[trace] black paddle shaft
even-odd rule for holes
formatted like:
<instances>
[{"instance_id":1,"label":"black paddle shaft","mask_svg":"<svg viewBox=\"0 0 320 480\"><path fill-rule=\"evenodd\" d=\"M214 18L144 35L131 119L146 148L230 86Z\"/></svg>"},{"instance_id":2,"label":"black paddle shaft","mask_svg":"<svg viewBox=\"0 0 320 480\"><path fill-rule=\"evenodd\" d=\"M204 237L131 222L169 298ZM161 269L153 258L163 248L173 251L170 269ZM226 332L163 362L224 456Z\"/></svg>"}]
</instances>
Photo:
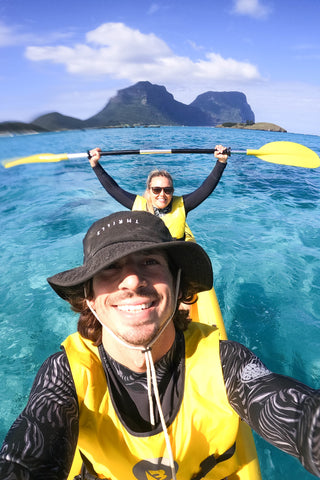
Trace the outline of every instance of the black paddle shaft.
<instances>
[{"instance_id":1,"label":"black paddle shaft","mask_svg":"<svg viewBox=\"0 0 320 480\"><path fill-rule=\"evenodd\" d=\"M167 154L165 153L174 154L214 154L216 150L214 149L198 149L184 148L178 149L173 148L168 150L164 149L128 150L101 151L100 154L101 156L124 155L129 155L148 154L146 153L155 154ZM231 155L231 148L226 148L223 152L224 154ZM88 152L89 159L91 157L89 150Z\"/></svg>"}]
</instances>

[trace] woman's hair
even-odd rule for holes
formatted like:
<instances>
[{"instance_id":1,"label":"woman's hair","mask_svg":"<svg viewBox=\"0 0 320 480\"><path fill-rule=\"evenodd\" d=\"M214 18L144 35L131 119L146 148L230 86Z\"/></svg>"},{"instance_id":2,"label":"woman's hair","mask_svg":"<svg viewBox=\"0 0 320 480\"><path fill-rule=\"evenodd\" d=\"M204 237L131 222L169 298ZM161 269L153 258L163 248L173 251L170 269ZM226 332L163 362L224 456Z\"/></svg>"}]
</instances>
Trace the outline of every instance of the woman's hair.
<instances>
[{"instance_id":1,"label":"woman's hair","mask_svg":"<svg viewBox=\"0 0 320 480\"><path fill-rule=\"evenodd\" d=\"M70 304L73 311L80 314L78 321L78 331L83 337L93 341L96 346L102 343L102 326L90 309L87 304L87 300L93 300L93 285L92 278L84 284L80 285L76 292L73 290L71 294L66 299ZM190 290L190 286L184 283L182 274L180 285L181 296L178 301L177 309L173 317L173 321L176 328L181 331L185 330L190 322L189 314L189 310L179 310L178 305L182 302L186 304L194 303L195 297ZM168 262L169 268L175 280L177 277L177 268L169 257Z\"/></svg>"},{"instance_id":2,"label":"woman's hair","mask_svg":"<svg viewBox=\"0 0 320 480\"><path fill-rule=\"evenodd\" d=\"M154 214L154 212L151 200L150 191L150 187L152 179L158 177L163 177L167 178L170 182L172 187L173 185L173 181L172 177L168 171L164 170L155 169L149 173L146 183L146 189L143 196L147 201L147 209L150 213Z\"/></svg>"},{"instance_id":3,"label":"woman's hair","mask_svg":"<svg viewBox=\"0 0 320 480\"><path fill-rule=\"evenodd\" d=\"M156 170L151 171L148 176L147 178L146 185L148 191L150 189L151 181L153 178L158 177L164 177L168 179L173 187L173 181L172 177L168 171L164 170L154 169Z\"/></svg>"}]
</instances>

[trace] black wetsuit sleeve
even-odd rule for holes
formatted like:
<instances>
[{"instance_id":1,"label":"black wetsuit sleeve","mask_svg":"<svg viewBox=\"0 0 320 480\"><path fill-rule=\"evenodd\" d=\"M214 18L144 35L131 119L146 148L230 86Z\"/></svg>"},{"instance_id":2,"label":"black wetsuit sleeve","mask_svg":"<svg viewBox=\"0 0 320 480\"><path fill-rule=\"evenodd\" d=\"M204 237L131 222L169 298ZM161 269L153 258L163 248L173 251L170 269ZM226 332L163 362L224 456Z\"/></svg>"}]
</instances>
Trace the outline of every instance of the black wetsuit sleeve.
<instances>
[{"instance_id":1,"label":"black wetsuit sleeve","mask_svg":"<svg viewBox=\"0 0 320 480\"><path fill-rule=\"evenodd\" d=\"M311 388L291 378L270 372L256 356L242 345L229 341L222 341L220 345L220 353L226 388L230 404L243 420L264 439L282 450L298 458L304 467L314 475L320 477L320 391Z\"/></svg>"},{"instance_id":2,"label":"black wetsuit sleeve","mask_svg":"<svg viewBox=\"0 0 320 480\"><path fill-rule=\"evenodd\" d=\"M218 184L225 169L227 164L217 161L215 166L209 175L200 186L198 189L189 194L183 195L184 205L186 214L195 208L205 200L214 190Z\"/></svg>"},{"instance_id":3,"label":"black wetsuit sleeve","mask_svg":"<svg viewBox=\"0 0 320 480\"><path fill-rule=\"evenodd\" d=\"M78 436L78 421L79 415L77 397L67 358L64 352L59 352L46 360L40 369L35 379L26 407L13 424L7 435L0 451L0 480L65 480L70 470Z\"/></svg>"},{"instance_id":4,"label":"black wetsuit sleeve","mask_svg":"<svg viewBox=\"0 0 320 480\"><path fill-rule=\"evenodd\" d=\"M117 201L125 207L131 210L133 206L136 196L136 194L131 193L121 188L109 174L102 167L99 162L93 169L94 172L99 180L101 184L108 193Z\"/></svg>"}]
</instances>

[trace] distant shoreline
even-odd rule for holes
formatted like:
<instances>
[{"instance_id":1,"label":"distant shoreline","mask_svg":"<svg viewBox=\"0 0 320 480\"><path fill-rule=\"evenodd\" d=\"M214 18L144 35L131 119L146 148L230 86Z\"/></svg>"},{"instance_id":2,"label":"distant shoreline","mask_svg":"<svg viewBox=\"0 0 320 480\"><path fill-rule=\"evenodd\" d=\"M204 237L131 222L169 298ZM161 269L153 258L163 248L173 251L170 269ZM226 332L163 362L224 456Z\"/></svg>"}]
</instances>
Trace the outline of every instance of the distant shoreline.
<instances>
[{"instance_id":1,"label":"distant shoreline","mask_svg":"<svg viewBox=\"0 0 320 480\"><path fill-rule=\"evenodd\" d=\"M21 122L2 122L0 125L0 136L28 135L33 134L53 132L78 130L76 129L70 129L48 130L35 125ZM251 124L233 123L228 122L214 126L213 128L225 128L242 129L257 130L279 132L287 132L286 130L276 124L265 122L260 122ZM165 125L135 125L131 126L127 125L115 125L113 126L99 127L102 128L150 128L158 128Z\"/></svg>"}]
</instances>

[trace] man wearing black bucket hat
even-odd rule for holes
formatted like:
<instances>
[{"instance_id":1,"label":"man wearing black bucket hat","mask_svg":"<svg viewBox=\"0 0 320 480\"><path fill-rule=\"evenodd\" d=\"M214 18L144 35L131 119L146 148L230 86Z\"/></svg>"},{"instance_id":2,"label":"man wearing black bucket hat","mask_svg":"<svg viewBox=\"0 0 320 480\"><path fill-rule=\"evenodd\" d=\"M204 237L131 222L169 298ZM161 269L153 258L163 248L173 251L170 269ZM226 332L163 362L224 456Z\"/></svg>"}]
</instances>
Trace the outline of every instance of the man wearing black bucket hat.
<instances>
[{"instance_id":1,"label":"man wearing black bucket hat","mask_svg":"<svg viewBox=\"0 0 320 480\"><path fill-rule=\"evenodd\" d=\"M241 418L272 444L293 455L315 476L320 476L320 392L289 378L271 373L252 352L236 342L219 340L219 332L215 327L187 321L178 310L178 303L212 287L212 267L208 256L197 243L174 241L161 219L146 212L120 212L93 223L85 237L83 265L50 277L49 283L59 296L68 301L80 315L77 332L64 340L62 351L53 355L42 365L34 382L27 406L11 427L0 452L0 476L1 480L72 479L76 474L79 479L145 480L151 478L186 480L235 478L234 474L240 467L235 443Z\"/></svg>"}]
</instances>

